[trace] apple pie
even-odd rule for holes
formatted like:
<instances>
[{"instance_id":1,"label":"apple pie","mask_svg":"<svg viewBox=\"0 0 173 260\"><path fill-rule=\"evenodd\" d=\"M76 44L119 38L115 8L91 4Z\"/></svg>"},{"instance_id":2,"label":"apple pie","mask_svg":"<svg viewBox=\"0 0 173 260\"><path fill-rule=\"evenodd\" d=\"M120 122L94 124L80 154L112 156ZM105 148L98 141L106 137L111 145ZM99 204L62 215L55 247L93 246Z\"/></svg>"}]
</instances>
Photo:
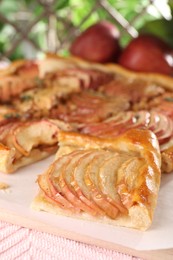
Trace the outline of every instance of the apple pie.
<instances>
[{"instance_id":1,"label":"apple pie","mask_svg":"<svg viewBox=\"0 0 173 260\"><path fill-rule=\"evenodd\" d=\"M48 54L45 59L32 61L24 60L13 62L5 69L0 70L0 171L7 173L11 173L24 166L31 164L48 156L56 153L56 159L45 172L38 177L39 193L32 204L35 209L60 214L128 227L146 230L151 224L156 205L160 182L160 173L171 173L173 168L173 79L169 76L153 73L136 73L123 68L115 64L97 64L74 57L64 58L56 55Z\"/></svg>"}]
</instances>

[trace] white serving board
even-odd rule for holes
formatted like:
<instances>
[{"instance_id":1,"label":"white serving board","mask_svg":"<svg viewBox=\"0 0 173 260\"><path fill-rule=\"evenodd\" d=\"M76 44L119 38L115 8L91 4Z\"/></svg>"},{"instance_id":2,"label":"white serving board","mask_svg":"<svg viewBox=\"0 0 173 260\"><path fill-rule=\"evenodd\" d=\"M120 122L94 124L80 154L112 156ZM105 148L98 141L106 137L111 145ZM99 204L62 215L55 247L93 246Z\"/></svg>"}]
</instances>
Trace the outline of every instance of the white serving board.
<instances>
[{"instance_id":1,"label":"white serving board","mask_svg":"<svg viewBox=\"0 0 173 260\"><path fill-rule=\"evenodd\" d=\"M7 174L0 173L0 182L4 182L10 185L10 188L6 190L0 190L0 219L16 224L35 229L55 234L80 241L116 249L117 250L122 251L136 255L143 255L136 252L147 252L152 250L156 250L159 252L158 250L166 250L161 252L169 252L170 259L173 259L173 250L168 250L173 248L173 174L165 175L162 176L161 186L159 194L158 204L155 212L153 224L149 230L144 232L126 228L116 227L99 223L81 220L73 218L58 215L54 215L44 212L37 212L31 209L30 205L38 190L38 187L35 181L38 175L44 172L52 161L54 157L52 157L19 170L16 173L7 175Z\"/></svg>"}]
</instances>

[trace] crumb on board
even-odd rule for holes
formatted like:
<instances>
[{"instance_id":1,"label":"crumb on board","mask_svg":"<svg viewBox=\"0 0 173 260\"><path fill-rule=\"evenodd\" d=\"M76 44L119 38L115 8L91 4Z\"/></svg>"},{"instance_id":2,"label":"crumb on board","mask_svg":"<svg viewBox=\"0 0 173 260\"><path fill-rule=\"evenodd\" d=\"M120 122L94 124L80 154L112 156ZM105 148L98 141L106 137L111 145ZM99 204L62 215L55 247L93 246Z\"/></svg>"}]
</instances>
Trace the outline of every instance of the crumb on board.
<instances>
[{"instance_id":1,"label":"crumb on board","mask_svg":"<svg viewBox=\"0 0 173 260\"><path fill-rule=\"evenodd\" d=\"M5 190L9 188L10 187L9 184L2 182L0 182L0 190Z\"/></svg>"}]
</instances>

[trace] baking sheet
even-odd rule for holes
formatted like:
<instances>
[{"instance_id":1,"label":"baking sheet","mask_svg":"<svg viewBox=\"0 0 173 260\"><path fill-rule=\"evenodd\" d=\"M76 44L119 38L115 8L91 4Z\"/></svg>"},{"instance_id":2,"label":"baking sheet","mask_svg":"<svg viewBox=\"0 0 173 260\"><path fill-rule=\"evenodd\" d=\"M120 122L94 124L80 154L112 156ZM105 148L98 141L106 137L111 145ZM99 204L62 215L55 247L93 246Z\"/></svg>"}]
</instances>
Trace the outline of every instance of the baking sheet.
<instances>
[{"instance_id":1,"label":"baking sheet","mask_svg":"<svg viewBox=\"0 0 173 260\"><path fill-rule=\"evenodd\" d=\"M35 182L37 175L43 172L53 160L53 155L52 157L19 170L16 173L8 175L0 173L0 182L4 182L10 185L10 188L6 190L0 190L0 210L1 212L5 210L13 212L15 215L25 217L32 221L38 221L44 225L44 224L71 232L83 236L87 236L93 239L98 239L110 243L112 243L138 250L153 250L173 248L173 178L173 174L163 175L162 177L161 186L159 194L158 204L155 212L153 224L149 230L144 232L136 230L119 227L114 227L110 225L76 219L68 217L54 215L44 212L37 212L31 209L30 205L38 190L38 186Z\"/></svg>"}]
</instances>

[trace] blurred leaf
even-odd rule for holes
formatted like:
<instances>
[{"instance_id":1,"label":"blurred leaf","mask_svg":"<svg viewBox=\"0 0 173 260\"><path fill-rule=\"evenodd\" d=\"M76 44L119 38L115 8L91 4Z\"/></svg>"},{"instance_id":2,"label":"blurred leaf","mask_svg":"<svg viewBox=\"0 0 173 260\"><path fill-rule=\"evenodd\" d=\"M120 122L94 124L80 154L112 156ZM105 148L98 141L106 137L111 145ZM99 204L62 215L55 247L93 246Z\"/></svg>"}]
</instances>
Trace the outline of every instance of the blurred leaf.
<instances>
[{"instance_id":1,"label":"blurred leaf","mask_svg":"<svg viewBox=\"0 0 173 260\"><path fill-rule=\"evenodd\" d=\"M2 0L0 4L0 11L2 14L7 15L10 13L15 12L19 10L19 7L18 2L10 0Z\"/></svg>"},{"instance_id":2,"label":"blurred leaf","mask_svg":"<svg viewBox=\"0 0 173 260\"><path fill-rule=\"evenodd\" d=\"M62 9L68 6L69 6L69 0L59 0L55 2L55 9L57 10Z\"/></svg>"},{"instance_id":3,"label":"blurred leaf","mask_svg":"<svg viewBox=\"0 0 173 260\"><path fill-rule=\"evenodd\" d=\"M35 0L24 0L24 3L28 6L33 4L34 2L35 4Z\"/></svg>"},{"instance_id":4,"label":"blurred leaf","mask_svg":"<svg viewBox=\"0 0 173 260\"><path fill-rule=\"evenodd\" d=\"M0 43L0 53L3 53L4 51L4 45L1 41Z\"/></svg>"},{"instance_id":5,"label":"blurred leaf","mask_svg":"<svg viewBox=\"0 0 173 260\"><path fill-rule=\"evenodd\" d=\"M34 40L38 45L40 48L45 50L46 46L46 25L44 21L39 21L41 22L37 23L38 24L34 26L34 28L30 34L30 38Z\"/></svg>"},{"instance_id":6,"label":"blurred leaf","mask_svg":"<svg viewBox=\"0 0 173 260\"><path fill-rule=\"evenodd\" d=\"M58 53L61 55L65 57L68 57L70 54L68 50L62 50Z\"/></svg>"},{"instance_id":7,"label":"blurred leaf","mask_svg":"<svg viewBox=\"0 0 173 260\"><path fill-rule=\"evenodd\" d=\"M5 26L3 22L0 21L0 32L2 30L4 26Z\"/></svg>"},{"instance_id":8,"label":"blurred leaf","mask_svg":"<svg viewBox=\"0 0 173 260\"><path fill-rule=\"evenodd\" d=\"M9 58L11 60L24 59L25 57L25 56L22 50L21 46L18 46L13 53Z\"/></svg>"},{"instance_id":9,"label":"blurred leaf","mask_svg":"<svg viewBox=\"0 0 173 260\"><path fill-rule=\"evenodd\" d=\"M87 1L77 0L71 0L70 2L73 7L71 10L72 20L72 21L75 26L79 26L82 20L87 16L90 11L91 13L91 11L95 4L95 1L90 1L92 0ZM91 16L87 19L89 20L92 15L89 15ZM83 29L86 28L84 25Z\"/></svg>"},{"instance_id":10,"label":"blurred leaf","mask_svg":"<svg viewBox=\"0 0 173 260\"><path fill-rule=\"evenodd\" d=\"M168 3L169 7L170 5L171 13L173 13L173 0L169 0Z\"/></svg>"},{"instance_id":11,"label":"blurred leaf","mask_svg":"<svg viewBox=\"0 0 173 260\"><path fill-rule=\"evenodd\" d=\"M143 33L149 33L157 36L161 38L166 42L173 48L173 18L172 20L158 19L160 20L156 20L148 22L141 28L140 32Z\"/></svg>"}]
</instances>

